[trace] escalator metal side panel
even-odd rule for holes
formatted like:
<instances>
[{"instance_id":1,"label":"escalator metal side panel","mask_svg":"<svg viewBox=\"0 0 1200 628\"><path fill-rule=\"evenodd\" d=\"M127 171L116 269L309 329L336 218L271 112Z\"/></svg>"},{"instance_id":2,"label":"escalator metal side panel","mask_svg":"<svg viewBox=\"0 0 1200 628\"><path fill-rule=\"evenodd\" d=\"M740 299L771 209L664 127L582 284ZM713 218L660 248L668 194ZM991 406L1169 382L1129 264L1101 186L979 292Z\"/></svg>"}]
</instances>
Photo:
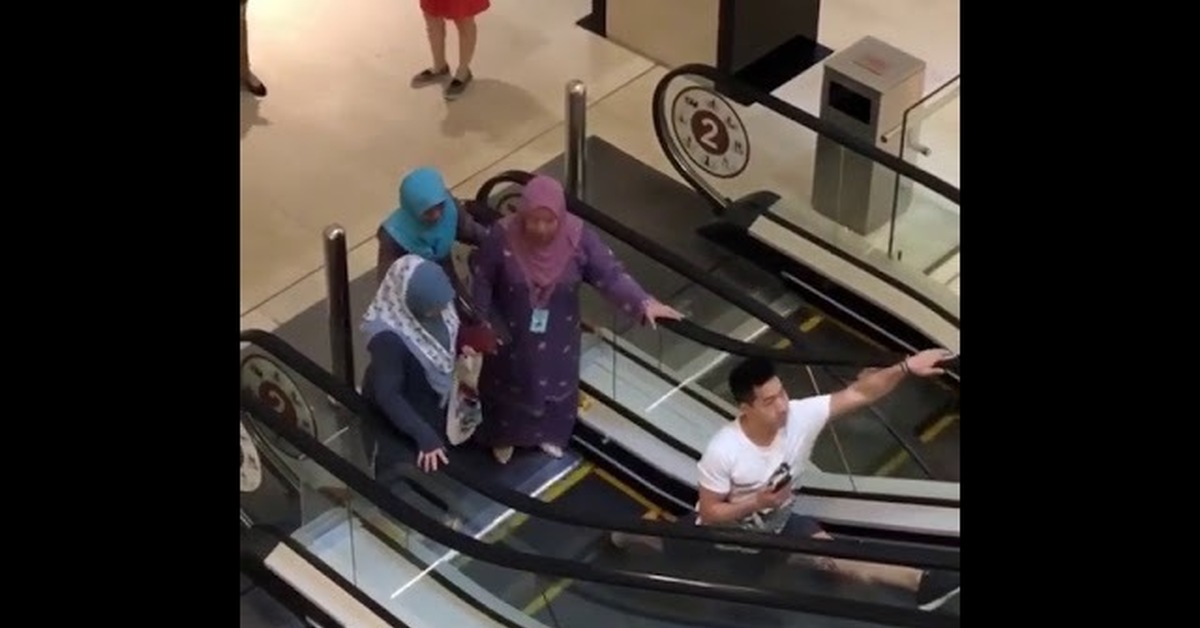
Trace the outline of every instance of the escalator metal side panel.
<instances>
[{"instance_id":1,"label":"escalator metal side panel","mask_svg":"<svg viewBox=\"0 0 1200 628\"><path fill-rule=\"evenodd\" d=\"M343 607L362 606L354 600L349 604L342 603L335 589L319 572L314 576L315 569L301 558L296 562L289 562L297 555L276 536L258 528L243 529L241 533L241 571L256 586L242 596L242 625L276 628L311 625L323 628L340 628L348 625ZM365 626L391 626L400 625L370 620L372 612L361 615Z\"/></svg>"},{"instance_id":2,"label":"escalator metal side panel","mask_svg":"<svg viewBox=\"0 0 1200 628\"><path fill-rule=\"evenodd\" d=\"M751 236L797 262L809 267L904 321L926 336L937 345L958 353L960 349L960 330L958 324L948 320L917 299L866 270L849 262L809 239L785 227L776 219L767 214L757 219L748 231ZM857 316L844 307L844 311L835 314ZM790 276L790 280L800 282L798 278Z\"/></svg>"}]
</instances>

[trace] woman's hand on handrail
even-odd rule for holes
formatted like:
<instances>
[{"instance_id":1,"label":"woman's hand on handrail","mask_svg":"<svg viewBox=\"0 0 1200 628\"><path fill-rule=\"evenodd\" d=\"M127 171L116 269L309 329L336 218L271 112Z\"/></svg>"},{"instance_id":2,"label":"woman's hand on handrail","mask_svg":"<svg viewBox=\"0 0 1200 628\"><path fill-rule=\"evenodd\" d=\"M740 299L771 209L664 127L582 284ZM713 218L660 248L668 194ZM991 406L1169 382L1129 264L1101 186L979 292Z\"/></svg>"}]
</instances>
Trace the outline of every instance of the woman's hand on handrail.
<instances>
[{"instance_id":1,"label":"woman's hand on handrail","mask_svg":"<svg viewBox=\"0 0 1200 628\"><path fill-rule=\"evenodd\" d=\"M657 328L656 322L661 319L678 321L683 319L684 315L672 307L662 303L656 299L651 298L644 304L643 313L645 322L653 329Z\"/></svg>"}]
</instances>

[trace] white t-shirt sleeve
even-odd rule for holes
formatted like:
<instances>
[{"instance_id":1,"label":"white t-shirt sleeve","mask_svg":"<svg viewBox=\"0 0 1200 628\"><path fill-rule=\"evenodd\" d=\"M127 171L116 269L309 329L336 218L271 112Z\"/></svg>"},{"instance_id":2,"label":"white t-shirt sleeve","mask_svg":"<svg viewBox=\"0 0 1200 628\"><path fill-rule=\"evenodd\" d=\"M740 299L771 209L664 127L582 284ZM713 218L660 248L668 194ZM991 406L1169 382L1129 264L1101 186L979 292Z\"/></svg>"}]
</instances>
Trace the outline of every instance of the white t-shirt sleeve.
<instances>
[{"instance_id":1,"label":"white t-shirt sleeve","mask_svg":"<svg viewBox=\"0 0 1200 628\"><path fill-rule=\"evenodd\" d=\"M728 495L731 491L731 469L729 453L723 445L723 439L718 437L711 442L698 462L698 483L700 487L721 495Z\"/></svg>"},{"instance_id":2,"label":"white t-shirt sleeve","mask_svg":"<svg viewBox=\"0 0 1200 628\"><path fill-rule=\"evenodd\" d=\"M827 394L789 401L788 429L797 433L808 434L816 434L823 430L830 417L832 395Z\"/></svg>"}]
</instances>

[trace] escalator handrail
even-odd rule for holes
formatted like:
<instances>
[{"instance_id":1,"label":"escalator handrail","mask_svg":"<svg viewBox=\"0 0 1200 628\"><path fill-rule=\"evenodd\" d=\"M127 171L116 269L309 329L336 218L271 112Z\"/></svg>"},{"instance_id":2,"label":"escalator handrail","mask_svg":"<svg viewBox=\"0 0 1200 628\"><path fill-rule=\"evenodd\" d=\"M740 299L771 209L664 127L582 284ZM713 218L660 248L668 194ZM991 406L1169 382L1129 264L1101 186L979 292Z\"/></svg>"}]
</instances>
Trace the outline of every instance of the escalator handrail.
<instances>
[{"instance_id":1,"label":"escalator handrail","mask_svg":"<svg viewBox=\"0 0 1200 628\"><path fill-rule=\"evenodd\" d=\"M893 171L927 188L957 205L961 205L961 189L926 171L877 147L873 143L854 135L842 128L801 109L771 94L755 88L708 65L692 63L674 68L663 76L656 87L651 103L653 119L660 143L670 135L663 128L660 113L665 112L666 87L676 78L685 75L697 75L712 82L716 91L728 94L740 100L744 97L799 125L804 126L818 135L826 137L864 157ZM670 150L664 150L678 170L682 170ZM708 199L720 207L725 205L721 199ZM693 186L699 189L705 186Z\"/></svg>"},{"instance_id":2,"label":"escalator handrail","mask_svg":"<svg viewBox=\"0 0 1200 628\"><path fill-rule=\"evenodd\" d=\"M242 389L241 408L354 492L397 521L439 544L469 558L519 571L562 578L775 608L805 613L817 613L891 625L918 628L957 628L959 623L955 617L911 609L795 592L708 582L666 574L657 574L626 570L608 570L559 558L533 555L493 545L457 531L430 517L374 481L355 466L330 450L297 426L286 421L249 391Z\"/></svg>"},{"instance_id":3,"label":"escalator handrail","mask_svg":"<svg viewBox=\"0 0 1200 628\"><path fill-rule=\"evenodd\" d=\"M871 366L887 367L899 360L881 360L876 363L868 364L862 360L808 359L787 347L777 348L743 342L713 331L685 318L679 321L663 320L656 323L668 330L693 342L721 352L745 358L762 358L778 364L784 364L800 366L860 368Z\"/></svg>"},{"instance_id":4,"label":"escalator handrail","mask_svg":"<svg viewBox=\"0 0 1200 628\"><path fill-rule=\"evenodd\" d=\"M442 469L447 475L506 507L544 519L579 527L594 528L640 535L721 544L734 544L757 548L928 568L955 570L959 569L959 555L956 550L900 546L878 546L842 540L815 540L708 527L669 526L662 523L642 520L630 521L597 513L575 514L532 498L451 464ZM376 426L387 424L360 394L280 338L268 332L253 329L241 331L241 340L263 349L363 421L372 421Z\"/></svg>"},{"instance_id":5,"label":"escalator handrail","mask_svg":"<svg viewBox=\"0 0 1200 628\"><path fill-rule=\"evenodd\" d=\"M790 346L779 349L769 349L727 338L688 321L660 321L659 324L692 341L736 355L748 357L759 356L791 364L815 366L872 367L886 367L901 361L901 356L873 361L868 360L852 361L832 357L807 355L804 350L807 342L788 320L756 299L748 296L734 284L714 274L704 272L685 259L579 199L568 197L567 204L571 213L636 249L651 259L707 290L761 321L790 342ZM508 170L489 179L483 183L476 195L476 207L489 207L487 203L495 187L503 183L525 184L533 177L532 173L516 170Z\"/></svg>"}]
</instances>

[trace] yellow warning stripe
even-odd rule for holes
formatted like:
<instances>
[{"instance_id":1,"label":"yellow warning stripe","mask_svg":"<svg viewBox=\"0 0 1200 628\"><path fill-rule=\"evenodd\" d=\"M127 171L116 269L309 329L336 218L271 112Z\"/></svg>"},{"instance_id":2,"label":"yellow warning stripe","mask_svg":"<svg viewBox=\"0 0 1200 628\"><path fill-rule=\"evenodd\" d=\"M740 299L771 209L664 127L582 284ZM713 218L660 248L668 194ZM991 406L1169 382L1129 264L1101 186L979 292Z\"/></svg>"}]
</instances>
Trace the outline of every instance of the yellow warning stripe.
<instances>
[{"instance_id":1,"label":"yellow warning stripe","mask_svg":"<svg viewBox=\"0 0 1200 628\"><path fill-rule=\"evenodd\" d=\"M959 414L948 414L937 420L919 434L918 439L923 445L932 441L959 419ZM874 475L879 476L889 476L899 469L910 457L907 449L902 448L879 468Z\"/></svg>"},{"instance_id":2,"label":"yellow warning stripe","mask_svg":"<svg viewBox=\"0 0 1200 628\"><path fill-rule=\"evenodd\" d=\"M824 318L821 314L816 314L808 317L799 323L799 328L802 332L806 333L810 332L822 323ZM775 343L773 348L778 349L782 349L790 346L790 342L785 336Z\"/></svg>"},{"instance_id":3,"label":"yellow warning stripe","mask_svg":"<svg viewBox=\"0 0 1200 628\"><path fill-rule=\"evenodd\" d=\"M845 324L838 321L834 317L834 324L840 329L852 335L866 343L870 346L879 349L884 349L883 345ZM822 311L817 308L810 305L805 306L818 316L828 317L827 313Z\"/></svg>"},{"instance_id":4,"label":"yellow warning stripe","mask_svg":"<svg viewBox=\"0 0 1200 628\"><path fill-rule=\"evenodd\" d=\"M589 461L585 461L578 467L567 475L561 480L546 489L539 497L540 501L551 502L556 500L584 479L590 473L595 470L595 464Z\"/></svg>"},{"instance_id":5,"label":"yellow warning stripe","mask_svg":"<svg viewBox=\"0 0 1200 628\"><path fill-rule=\"evenodd\" d=\"M547 489L539 496L540 500L548 503L555 501L590 474L594 468L594 464L590 462L585 462ZM485 541L491 543L501 540L513 532L521 525L528 520L529 515L522 513L516 513L503 524L495 528L485 537Z\"/></svg>"},{"instance_id":6,"label":"yellow warning stripe","mask_svg":"<svg viewBox=\"0 0 1200 628\"><path fill-rule=\"evenodd\" d=\"M572 580L568 579L560 579L545 590L522 609L523 613L531 617L545 608L571 584ZM653 521L667 514L656 507L651 506L643 515L641 519ZM596 469L597 475L603 478L602 470ZM623 488L614 484L623 493L628 487Z\"/></svg>"},{"instance_id":7,"label":"yellow warning stripe","mask_svg":"<svg viewBox=\"0 0 1200 628\"><path fill-rule=\"evenodd\" d=\"M544 609L550 602L564 591L573 582L569 579L560 579L545 590L532 601L523 608L522 612L528 616L532 616Z\"/></svg>"},{"instance_id":8,"label":"yellow warning stripe","mask_svg":"<svg viewBox=\"0 0 1200 628\"><path fill-rule=\"evenodd\" d=\"M596 468L594 472L597 476L640 505L648 511L658 513L662 513L661 509L634 489L606 471L600 468Z\"/></svg>"}]
</instances>

